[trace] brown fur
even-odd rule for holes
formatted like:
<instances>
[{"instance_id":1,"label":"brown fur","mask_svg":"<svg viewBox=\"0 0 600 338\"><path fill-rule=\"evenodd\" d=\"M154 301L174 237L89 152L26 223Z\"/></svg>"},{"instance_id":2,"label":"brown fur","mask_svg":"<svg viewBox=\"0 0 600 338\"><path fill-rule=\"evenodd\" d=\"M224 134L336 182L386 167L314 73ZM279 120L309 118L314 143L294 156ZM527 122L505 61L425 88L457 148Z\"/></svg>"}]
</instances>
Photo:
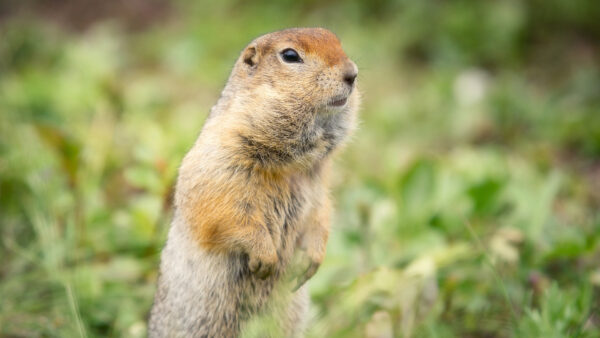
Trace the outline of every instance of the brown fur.
<instances>
[{"instance_id":1,"label":"brown fur","mask_svg":"<svg viewBox=\"0 0 600 338\"><path fill-rule=\"evenodd\" d=\"M293 292L313 275L324 258L329 229L330 204L327 191L330 153L344 141L354 125L354 115L358 102L358 95L352 83L344 82L346 77L356 75L356 66L346 56L337 37L324 28L284 30L259 37L242 51L219 101L214 107L196 143L184 159L179 172L175 200L176 211L166 247L162 256L158 294L151 314L150 336L199 336L203 335L237 336L248 320L277 308L288 314L276 320L283 335L299 335L307 301L305 288ZM291 269L290 263L298 248L304 251L308 262L295 287L284 282ZM302 63L286 63L279 54L286 48L293 48L301 55ZM345 98L347 103L338 108L331 103ZM196 302L183 308L186 297ZM189 267L181 266L180 260L189 260ZM228 319L226 324L218 315L220 311ZM213 289L213 285L222 285L222 289Z\"/></svg>"}]
</instances>

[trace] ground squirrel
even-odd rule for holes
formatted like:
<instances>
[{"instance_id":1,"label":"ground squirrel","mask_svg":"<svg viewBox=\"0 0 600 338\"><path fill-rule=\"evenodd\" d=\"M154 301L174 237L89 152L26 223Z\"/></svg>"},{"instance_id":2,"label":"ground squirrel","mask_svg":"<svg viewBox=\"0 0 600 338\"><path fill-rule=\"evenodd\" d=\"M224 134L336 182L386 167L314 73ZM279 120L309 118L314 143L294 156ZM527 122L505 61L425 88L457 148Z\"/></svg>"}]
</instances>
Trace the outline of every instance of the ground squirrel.
<instances>
[{"instance_id":1,"label":"ground squirrel","mask_svg":"<svg viewBox=\"0 0 600 338\"><path fill-rule=\"evenodd\" d=\"M235 337L245 333L254 319L271 317L271 323L281 337L302 335L308 304L308 294L303 284L315 273L324 256L329 230L330 205L327 188L330 153L342 143L353 128L359 98L354 86L358 68L345 54L337 37L328 30L320 28L294 28L267 34L252 41L242 52L216 105L212 108L198 139L185 157L179 171L175 197L175 210L166 245L162 252L158 288L150 315L149 330L150 337ZM293 282L289 282L293 257L303 257L306 263Z\"/></svg>"}]
</instances>

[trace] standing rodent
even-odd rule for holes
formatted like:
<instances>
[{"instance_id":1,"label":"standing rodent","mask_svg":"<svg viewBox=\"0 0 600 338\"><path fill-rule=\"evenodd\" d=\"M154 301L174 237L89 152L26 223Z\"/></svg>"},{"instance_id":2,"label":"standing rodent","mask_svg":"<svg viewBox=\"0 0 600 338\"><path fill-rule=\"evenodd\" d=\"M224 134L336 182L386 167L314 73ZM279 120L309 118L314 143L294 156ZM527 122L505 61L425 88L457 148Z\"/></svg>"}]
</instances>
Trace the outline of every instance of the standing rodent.
<instances>
[{"instance_id":1,"label":"standing rodent","mask_svg":"<svg viewBox=\"0 0 600 338\"><path fill-rule=\"evenodd\" d=\"M302 336L309 298L304 283L314 274L324 257L329 230L330 204L327 186L331 152L345 140L353 128L359 99L355 86L357 67L345 54L337 37L328 30L320 28L294 28L267 34L256 39L243 50L217 103L212 109L200 135L180 167L175 196L175 211L166 245L162 252L158 288L150 316L149 337L236 337L248 330L249 323L257 318L268 318L279 336ZM291 261L298 249L308 263L294 283L290 283Z\"/></svg>"}]
</instances>

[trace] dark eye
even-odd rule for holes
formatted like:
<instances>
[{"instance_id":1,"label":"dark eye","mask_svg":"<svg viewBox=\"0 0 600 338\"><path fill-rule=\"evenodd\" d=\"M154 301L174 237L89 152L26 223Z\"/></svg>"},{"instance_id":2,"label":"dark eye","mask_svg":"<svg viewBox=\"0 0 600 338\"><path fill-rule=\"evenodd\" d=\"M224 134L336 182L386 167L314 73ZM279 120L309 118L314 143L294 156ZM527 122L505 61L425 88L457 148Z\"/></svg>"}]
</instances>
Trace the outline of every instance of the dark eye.
<instances>
[{"instance_id":1,"label":"dark eye","mask_svg":"<svg viewBox=\"0 0 600 338\"><path fill-rule=\"evenodd\" d=\"M287 49L286 49L281 52L281 56L285 62L292 63L298 63L302 62L302 60L299 55L294 49L289 48Z\"/></svg>"}]
</instances>

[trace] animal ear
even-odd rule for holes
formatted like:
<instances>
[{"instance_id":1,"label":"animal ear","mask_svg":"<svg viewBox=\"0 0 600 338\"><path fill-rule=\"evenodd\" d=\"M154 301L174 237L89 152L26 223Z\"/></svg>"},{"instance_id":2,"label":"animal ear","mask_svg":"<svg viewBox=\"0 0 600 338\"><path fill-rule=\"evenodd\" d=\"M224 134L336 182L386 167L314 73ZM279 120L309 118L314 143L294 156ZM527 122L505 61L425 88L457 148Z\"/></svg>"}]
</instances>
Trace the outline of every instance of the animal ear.
<instances>
[{"instance_id":1,"label":"animal ear","mask_svg":"<svg viewBox=\"0 0 600 338\"><path fill-rule=\"evenodd\" d=\"M243 62L252 68L255 68L257 65L259 60L259 56L255 45L249 45L244 51L242 55Z\"/></svg>"}]
</instances>

